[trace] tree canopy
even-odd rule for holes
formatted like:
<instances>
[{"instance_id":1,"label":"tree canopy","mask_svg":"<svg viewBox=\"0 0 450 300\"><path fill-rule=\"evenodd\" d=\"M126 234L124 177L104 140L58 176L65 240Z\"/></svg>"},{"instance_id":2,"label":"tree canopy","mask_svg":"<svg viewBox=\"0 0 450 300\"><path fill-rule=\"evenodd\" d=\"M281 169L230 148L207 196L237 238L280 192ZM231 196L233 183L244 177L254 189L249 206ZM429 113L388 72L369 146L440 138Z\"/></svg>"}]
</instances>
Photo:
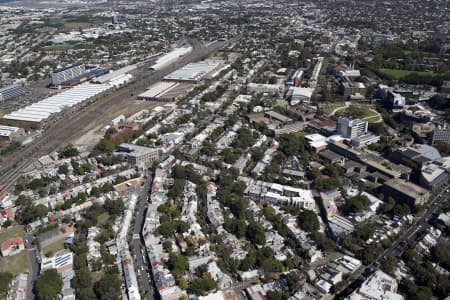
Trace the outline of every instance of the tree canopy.
<instances>
[{"instance_id":1,"label":"tree canopy","mask_svg":"<svg viewBox=\"0 0 450 300\"><path fill-rule=\"evenodd\" d=\"M60 276L55 269L50 269L45 271L37 278L35 286L37 296L39 300L52 300L56 298L61 289L62 285L62 280Z\"/></svg>"},{"instance_id":2,"label":"tree canopy","mask_svg":"<svg viewBox=\"0 0 450 300\"><path fill-rule=\"evenodd\" d=\"M319 228L319 222L317 216L314 212L309 210L305 210L300 213L298 217L297 221L302 230L304 230L310 232L317 231Z\"/></svg>"}]
</instances>

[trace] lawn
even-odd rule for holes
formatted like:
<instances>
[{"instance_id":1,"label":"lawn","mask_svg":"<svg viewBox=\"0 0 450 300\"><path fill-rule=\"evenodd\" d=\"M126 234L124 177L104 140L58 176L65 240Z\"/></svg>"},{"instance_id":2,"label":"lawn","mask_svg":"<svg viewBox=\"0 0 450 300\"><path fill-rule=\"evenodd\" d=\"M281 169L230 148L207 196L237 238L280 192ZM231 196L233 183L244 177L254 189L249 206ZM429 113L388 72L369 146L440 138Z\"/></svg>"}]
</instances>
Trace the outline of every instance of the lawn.
<instances>
[{"instance_id":1,"label":"lawn","mask_svg":"<svg viewBox=\"0 0 450 300\"><path fill-rule=\"evenodd\" d=\"M24 236L24 226L18 225L16 226L8 228L6 231L0 233L0 243L2 243L7 240L13 237L19 236L22 237Z\"/></svg>"},{"instance_id":2,"label":"lawn","mask_svg":"<svg viewBox=\"0 0 450 300\"><path fill-rule=\"evenodd\" d=\"M100 214L97 219L97 225L100 226L105 225L107 222L109 218L109 214L106 212L101 214Z\"/></svg>"},{"instance_id":3,"label":"lawn","mask_svg":"<svg viewBox=\"0 0 450 300\"><path fill-rule=\"evenodd\" d=\"M288 102L285 100L281 99L277 99L275 105L275 107L279 107L286 108L288 106Z\"/></svg>"},{"instance_id":4,"label":"lawn","mask_svg":"<svg viewBox=\"0 0 450 300\"><path fill-rule=\"evenodd\" d=\"M431 72L422 72L406 70L386 69L382 68L378 70L387 76L392 78L393 79L398 80L412 73L415 73L419 75L432 76L436 75L435 73Z\"/></svg>"},{"instance_id":5,"label":"lawn","mask_svg":"<svg viewBox=\"0 0 450 300\"><path fill-rule=\"evenodd\" d=\"M1 257L0 258L0 271L3 272L9 272L13 274L15 276L21 273L27 272L29 268L28 262L27 251L28 250L24 250L18 254L13 256Z\"/></svg>"},{"instance_id":6,"label":"lawn","mask_svg":"<svg viewBox=\"0 0 450 300\"><path fill-rule=\"evenodd\" d=\"M326 115L330 115L335 109L340 108L345 108L345 104L344 102L340 102L332 103L328 102L324 104L323 109L323 113Z\"/></svg>"},{"instance_id":7,"label":"lawn","mask_svg":"<svg viewBox=\"0 0 450 300\"><path fill-rule=\"evenodd\" d=\"M65 236L59 240L55 241L55 242L44 247L43 248L42 250L43 254L47 256L48 253L51 253L50 257L51 256L57 252L64 249L64 242L66 238Z\"/></svg>"},{"instance_id":8,"label":"lawn","mask_svg":"<svg viewBox=\"0 0 450 300\"><path fill-rule=\"evenodd\" d=\"M355 119L362 119L367 121L370 123L375 123L380 122L380 116L378 112L370 105L350 105L349 107L345 108L342 109L336 112L337 117L338 116L349 116Z\"/></svg>"}]
</instances>

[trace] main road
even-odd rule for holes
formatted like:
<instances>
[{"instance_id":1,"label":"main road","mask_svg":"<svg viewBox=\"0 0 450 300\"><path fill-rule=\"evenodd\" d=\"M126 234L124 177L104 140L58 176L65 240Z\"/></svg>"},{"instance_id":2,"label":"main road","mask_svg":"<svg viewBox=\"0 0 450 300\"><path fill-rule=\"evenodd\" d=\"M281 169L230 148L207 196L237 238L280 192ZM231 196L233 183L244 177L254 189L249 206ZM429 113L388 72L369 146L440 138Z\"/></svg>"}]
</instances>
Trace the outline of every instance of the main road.
<instances>
[{"instance_id":1,"label":"main road","mask_svg":"<svg viewBox=\"0 0 450 300\"><path fill-rule=\"evenodd\" d=\"M152 279L148 271L150 267L147 262L147 258L145 246L143 242L143 237L141 233L144 223L148 204L147 199L149 191L151 190L152 174L148 174L148 176L145 180L144 185L142 189L139 197L139 201L137 213L135 220L133 232L132 244L134 255L134 261L137 272L138 282L140 289L144 294L144 298L148 300L154 300L154 292L153 288Z\"/></svg>"},{"instance_id":2,"label":"main road","mask_svg":"<svg viewBox=\"0 0 450 300\"><path fill-rule=\"evenodd\" d=\"M414 224L405 231L393 242L391 246L383 251L374 262L369 265L362 267L352 274L341 292L336 295L335 299L344 299L355 287L355 285L365 273L373 271L374 267L377 267L382 260L389 256L398 256L402 254L408 246L410 242L415 240L417 234L426 230L430 227L429 223L435 213L436 214L450 198L450 189L444 189L436 195L433 198L428 208L417 215Z\"/></svg>"},{"instance_id":3,"label":"main road","mask_svg":"<svg viewBox=\"0 0 450 300\"><path fill-rule=\"evenodd\" d=\"M189 41L193 47L193 51L186 55L176 62L160 70L154 71L150 71L123 88L108 91L99 99L74 114L65 116L58 121L49 128L39 137L34 141L13 154L3 157L0 163L0 181L8 190L13 186L23 170L39 157L47 154L70 142L79 135L83 128L92 122L96 119L107 115L107 108L113 107L124 101L128 101L132 96L141 92L150 85L162 79L164 76L185 65L202 59L226 45L232 40L223 42L218 41L205 46L199 41L191 38Z\"/></svg>"}]
</instances>

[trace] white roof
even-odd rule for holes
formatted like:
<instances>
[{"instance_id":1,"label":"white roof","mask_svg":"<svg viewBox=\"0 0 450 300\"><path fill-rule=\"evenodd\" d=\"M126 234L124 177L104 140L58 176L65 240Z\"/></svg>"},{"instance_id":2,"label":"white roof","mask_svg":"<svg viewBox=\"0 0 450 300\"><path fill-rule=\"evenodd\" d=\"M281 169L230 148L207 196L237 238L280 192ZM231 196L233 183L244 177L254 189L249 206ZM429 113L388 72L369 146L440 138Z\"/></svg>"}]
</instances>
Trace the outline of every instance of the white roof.
<instances>
[{"instance_id":1,"label":"white roof","mask_svg":"<svg viewBox=\"0 0 450 300\"><path fill-rule=\"evenodd\" d=\"M206 62L191 63L175 71L164 77L164 79L169 80L200 80L201 78L209 73L219 66L219 62L211 61L204 61Z\"/></svg>"},{"instance_id":2,"label":"white roof","mask_svg":"<svg viewBox=\"0 0 450 300\"><path fill-rule=\"evenodd\" d=\"M156 63L151 67L154 69L160 69L176 60L180 57L192 51L193 47L180 47L182 48L177 48L161 57L157 59Z\"/></svg>"},{"instance_id":3,"label":"white roof","mask_svg":"<svg viewBox=\"0 0 450 300\"><path fill-rule=\"evenodd\" d=\"M206 296L201 296L197 299L202 300L221 300L225 299L223 295L222 291L219 290L219 291L215 293L209 294Z\"/></svg>"},{"instance_id":4,"label":"white roof","mask_svg":"<svg viewBox=\"0 0 450 300\"><path fill-rule=\"evenodd\" d=\"M104 83L115 80L116 79L119 77L124 75L136 69L138 67L135 65L130 65L119 69L98 77L94 80L95 82Z\"/></svg>"},{"instance_id":5,"label":"white roof","mask_svg":"<svg viewBox=\"0 0 450 300\"><path fill-rule=\"evenodd\" d=\"M179 83L173 82L158 82L149 87L149 89L144 92L137 97L144 98L151 98L156 97L165 93L171 90L175 87L179 85Z\"/></svg>"},{"instance_id":6,"label":"white roof","mask_svg":"<svg viewBox=\"0 0 450 300\"><path fill-rule=\"evenodd\" d=\"M315 133L314 134L310 134L305 136L306 139L313 142L322 141L326 140L326 137L322 135Z\"/></svg>"},{"instance_id":7,"label":"white roof","mask_svg":"<svg viewBox=\"0 0 450 300\"><path fill-rule=\"evenodd\" d=\"M54 113L60 112L62 110L66 107L71 107L97 95L109 89L112 86L104 84L97 85L86 83L84 83L73 88L66 90L61 93L55 95L6 115L2 118L7 119L28 121L39 122L44 120Z\"/></svg>"},{"instance_id":8,"label":"white roof","mask_svg":"<svg viewBox=\"0 0 450 300\"><path fill-rule=\"evenodd\" d=\"M292 97L302 97L311 98L311 97L313 93L313 89L311 88L295 87L291 87L290 90L291 94L292 92Z\"/></svg>"}]
</instances>

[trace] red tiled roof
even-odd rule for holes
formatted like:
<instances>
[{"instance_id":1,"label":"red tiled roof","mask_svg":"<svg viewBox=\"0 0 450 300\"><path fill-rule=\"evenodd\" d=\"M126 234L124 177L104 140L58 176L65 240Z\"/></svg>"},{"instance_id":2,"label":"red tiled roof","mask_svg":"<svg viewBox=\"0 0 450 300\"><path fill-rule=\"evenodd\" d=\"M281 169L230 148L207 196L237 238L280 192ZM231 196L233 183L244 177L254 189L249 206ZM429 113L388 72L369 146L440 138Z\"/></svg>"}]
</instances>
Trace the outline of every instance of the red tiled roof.
<instances>
[{"instance_id":1,"label":"red tiled roof","mask_svg":"<svg viewBox=\"0 0 450 300\"><path fill-rule=\"evenodd\" d=\"M10 220L14 220L14 214L12 209L10 208L8 209L2 210L0 213L2 216L8 218Z\"/></svg>"},{"instance_id":2,"label":"red tiled roof","mask_svg":"<svg viewBox=\"0 0 450 300\"><path fill-rule=\"evenodd\" d=\"M24 243L22 238L20 237L14 237L6 241L1 244L1 250L3 251L8 250L11 246L16 245L23 245Z\"/></svg>"}]
</instances>

